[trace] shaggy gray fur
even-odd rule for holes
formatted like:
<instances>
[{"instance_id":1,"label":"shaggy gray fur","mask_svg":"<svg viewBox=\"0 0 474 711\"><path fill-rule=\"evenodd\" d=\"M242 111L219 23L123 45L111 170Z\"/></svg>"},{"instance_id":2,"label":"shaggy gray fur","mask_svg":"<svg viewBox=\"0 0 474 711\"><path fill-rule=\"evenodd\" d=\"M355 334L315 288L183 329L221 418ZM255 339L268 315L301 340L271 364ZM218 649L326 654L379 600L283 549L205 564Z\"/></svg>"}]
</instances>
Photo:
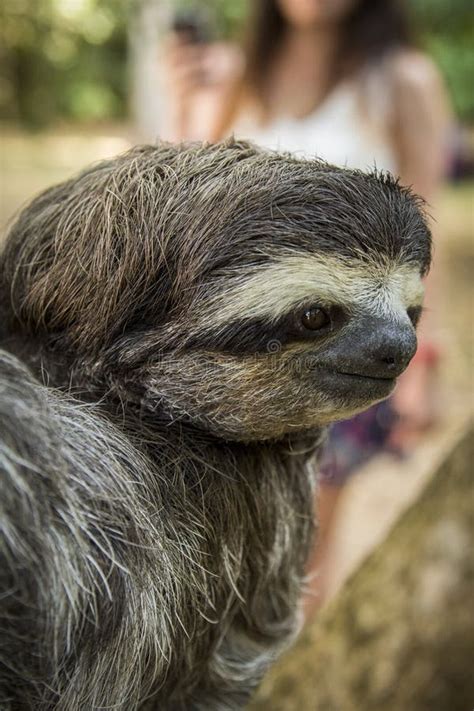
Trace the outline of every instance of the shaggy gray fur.
<instances>
[{"instance_id":1,"label":"shaggy gray fur","mask_svg":"<svg viewBox=\"0 0 474 711\"><path fill-rule=\"evenodd\" d=\"M233 710L243 706L268 666L295 634L301 585L313 531L314 455L321 445L325 423L380 400L381 394L332 391L332 382L317 384L326 357L336 358L338 334L360 318L349 310L333 330L316 341L296 335L285 318L279 323L251 318L238 302L228 324L213 324L220 305L229 310L228 294L246 279L289 255L328 254L358 265L403 264L425 273L429 263L429 235L415 199L391 180L263 152L248 144L231 142L215 146L139 147L42 194L25 209L12 229L0 260L1 338L5 350L0 357L0 465L3 477L1 506L0 701L8 710L159 709Z\"/></svg>"},{"instance_id":2,"label":"shaggy gray fur","mask_svg":"<svg viewBox=\"0 0 474 711\"><path fill-rule=\"evenodd\" d=\"M97 410L39 385L11 355L0 360L2 383L0 421L2 436L2 588L6 594L1 607L2 702L11 702L11 708L75 710L105 708L134 709L159 687L155 709L167 708L169 700L186 697L185 708L236 708L246 699L250 686L257 681L293 627L293 619L311 524L311 484L308 476L302 476L300 458L293 458L287 447L251 449L244 458L228 451L225 464L206 446L179 436L165 440L153 432L154 461ZM299 542L297 551L287 544L291 539ZM266 501L264 518L258 508Z\"/></svg>"}]
</instances>

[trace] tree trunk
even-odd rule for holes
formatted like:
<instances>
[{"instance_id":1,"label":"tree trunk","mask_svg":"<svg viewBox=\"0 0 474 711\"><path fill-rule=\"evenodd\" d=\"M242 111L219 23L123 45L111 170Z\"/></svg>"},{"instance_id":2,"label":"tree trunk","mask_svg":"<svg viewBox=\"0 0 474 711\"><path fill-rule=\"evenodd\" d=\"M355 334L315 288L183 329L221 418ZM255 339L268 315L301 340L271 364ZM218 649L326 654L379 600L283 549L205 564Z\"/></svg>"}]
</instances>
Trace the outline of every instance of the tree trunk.
<instances>
[{"instance_id":1,"label":"tree trunk","mask_svg":"<svg viewBox=\"0 0 474 711\"><path fill-rule=\"evenodd\" d=\"M338 595L303 632L295 645L267 675L248 711L471 711L474 707L474 628L472 603L474 574L472 547L473 519L472 428L468 427L458 438L443 462L435 471L416 501L400 518L386 539L352 576Z\"/></svg>"},{"instance_id":2,"label":"tree trunk","mask_svg":"<svg viewBox=\"0 0 474 711\"><path fill-rule=\"evenodd\" d=\"M160 85L159 63L160 59L159 55L160 41L168 29L171 15L170 0L136 0L130 13L130 22L128 35L129 53L130 106L137 138L142 141L153 142L158 138L163 121L163 117L166 109L162 89Z\"/></svg>"}]
</instances>

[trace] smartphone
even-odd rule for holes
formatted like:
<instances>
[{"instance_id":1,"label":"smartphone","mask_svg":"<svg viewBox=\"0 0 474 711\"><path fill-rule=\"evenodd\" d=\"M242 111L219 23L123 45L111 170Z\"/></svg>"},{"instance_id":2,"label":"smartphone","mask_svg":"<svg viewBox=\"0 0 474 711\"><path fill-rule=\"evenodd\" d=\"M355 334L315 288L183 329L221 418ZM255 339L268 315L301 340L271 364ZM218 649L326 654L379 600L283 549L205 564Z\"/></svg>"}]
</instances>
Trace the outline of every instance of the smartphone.
<instances>
[{"instance_id":1,"label":"smartphone","mask_svg":"<svg viewBox=\"0 0 474 711\"><path fill-rule=\"evenodd\" d=\"M182 36L187 42L197 44L205 43L210 41L211 35L209 19L204 12L202 12L197 9L182 9L175 12L171 25L171 29Z\"/></svg>"}]
</instances>

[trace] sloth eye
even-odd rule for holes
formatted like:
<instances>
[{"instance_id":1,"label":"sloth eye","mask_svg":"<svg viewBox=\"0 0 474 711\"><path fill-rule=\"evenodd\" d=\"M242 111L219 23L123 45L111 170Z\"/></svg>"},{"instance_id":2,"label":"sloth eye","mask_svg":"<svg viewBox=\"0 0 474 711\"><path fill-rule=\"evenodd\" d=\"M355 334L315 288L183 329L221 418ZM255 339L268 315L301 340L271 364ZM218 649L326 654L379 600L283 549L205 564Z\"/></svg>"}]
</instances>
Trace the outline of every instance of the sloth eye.
<instances>
[{"instance_id":1,"label":"sloth eye","mask_svg":"<svg viewBox=\"0 0 474 711\"><path fill-rule=\"evenodd\" d=\"M407 309L407 314L411 321L414 327L416 327L418 323L421 316L422 311L422 307L411 307Z\"/></svg>"},{"instance_id":2,"label":"sloth eye","mask_svg":"<svg viewBox=\"0 0 474 711\"><path fill-rule=\"evenodd\" d=\"M306 309L302 315L301 320L302 325L307 329L313 331L319 330L329 325L330 321L328 313L323 309L319 307L312 307L307 309Z\"/></svg>"}]
</instances>

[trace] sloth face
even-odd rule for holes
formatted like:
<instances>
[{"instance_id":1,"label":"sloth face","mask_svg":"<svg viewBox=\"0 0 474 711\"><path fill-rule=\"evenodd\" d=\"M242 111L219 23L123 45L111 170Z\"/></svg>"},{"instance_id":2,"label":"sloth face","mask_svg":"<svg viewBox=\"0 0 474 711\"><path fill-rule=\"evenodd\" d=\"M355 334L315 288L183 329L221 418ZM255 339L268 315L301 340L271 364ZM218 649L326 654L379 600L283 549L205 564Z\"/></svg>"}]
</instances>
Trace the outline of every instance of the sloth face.
<instances>
[{"instance_id":1,"label":"sloth face","mask_svg":"<svg viewBox=\"0 0 474 711\"><path fill-rule=\"evenodd\" d=\"M422 300L421 276L429 270L431 238L416 198L388 176L345 170L319 162L264 152L245 142L230 141L215 145L143 146L97 166L39 196L21 215L10 233L0 260L0 301L5 312L0 325L8 337L19 336L43 347L45 371L51 361L58 384L102 396L144 408L163 421L184 421L225 438L247 441L276 438L349 416L388 396L416 350L415 328Z\"/></svg>"},{"instance_id":2,"label":"sloth face","mask_svg":"<svg viewBox=\"0 0 474 711\"><path fill-rule=\"evenodd\" d=\"M147 406L164 408L171 417L194 422L226 438L247 440L277 438L285 434L327 424L351 416L392 393L397 378L406 368L416 350L415 328L420 314L423 291L419 268L412 264L392 263L388 260L361 259L345 260L334 255L298 254L292 251L263 267L249 268L233 276L224 274L205 289L211 296L193 305L192 322L180 347L172 354L167 354L144 372ZM182 325L173 323L173 331L186 329L184 320Z\"/></svg>"}]
</instances>

